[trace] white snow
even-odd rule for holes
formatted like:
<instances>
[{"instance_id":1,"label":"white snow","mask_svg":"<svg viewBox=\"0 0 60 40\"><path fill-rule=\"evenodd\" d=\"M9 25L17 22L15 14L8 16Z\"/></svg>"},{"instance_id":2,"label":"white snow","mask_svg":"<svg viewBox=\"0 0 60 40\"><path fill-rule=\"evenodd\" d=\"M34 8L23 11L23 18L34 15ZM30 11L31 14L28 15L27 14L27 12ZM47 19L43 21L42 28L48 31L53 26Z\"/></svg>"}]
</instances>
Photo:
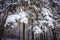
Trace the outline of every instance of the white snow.
<instances>
[{"instance_id":1,"label":"white snow","mask_svg":"<svg viewBox=\"0 0 60 40\"><path fill-rule=\"evenodd\" d=\"M44 17L45 15L48 16L48 15L53 16L51 12L49 12L51 11L46 8L42 8L41 14L42 13Z\"/></svg>"},{"instance_id":2,"label":"white snow","mask_svg":"<svg viewBox=\"0 0 60 40\"><path fill-rule=\"evenodd\" d=\"M21 22L28 23L28 17L27 19L28 14L26 12L22 11L23 12L18 12L18 14L19 14L21 18Z\"/></svg>"},{"instance_id":3,"label":"white snow","mask_svg":"<svg viewBox=\"0 0 60 40\"><path fill-rule=\"evenodd\" d=\"M17 13L19 14L21 18L24 17L26 17L28 14L26 12L22 11Z\"/></svg>"},{"instance_id":4,"label":"white snow","mask_svg":"<svg viewBox=\"0 0 60 40\"><path fill-rule=\"evenodd\" d=\"M22 12L18 12L18 14L9 15L6 20L5 26L10 22L14 23L14 25L19 18L20 20L20 22L25 23L27 24L28 22L28 18L26 17L27 15L27 13L23 11Z\"/></svg>"},{"instance_id":5,"label":"white snow","mask_svg":"<svg viewBox=\"0 0 60 40\"><path fill-rule=\"evenodd\" d=\"M45 16L44 19L48 19L46 20L53 22L53 19L51 17L47 16Z\"/></svg>"},{"instance_id":6,"label":"white snow","mask_svg":"<svg viewBox=\"0 0 60 40\"><path fill-rule=\"evenodd\" d=\"M44 31L47 32L48 31L47 27L44 27Z\"/></svg>"},{"instance_id":7,"label":"white snow","mask_svg":"<svg viewBox=\"0 0 60 40\"><path fill-rule=\"evenodd\" d=\"M13 28L16 26L12 25L10 26Z\"/></svg>"},{"instance_id":8,"label":"white snow","mask_svg":"<svg viewBox=\"0 0 60 40\"><path fill-rule=\"evenodd\" d=\"M44 18L48 20L47 22L49 27L52 27L54 30L54 24L53 23L54 21L51 17L47 16L45 17Z\"/></svg>"},{"instance_id":9,"label":"white snow","mask_svg":"<svg viewBox=\"0 0 60 40\"><path fill-rule=\"evenodd\" d=\"M48 26L54 29L54 24L52 22L48 21Z\"/></svg>"},{"instance_id":10,"label":"white snow","mask_svg":"<svg viewBox=\"0 0 60 40\"><path fill-rule=\"evenodd\" d=\"M47 8L42 8L42 11L41 12L43 14L43 19L42 20L38 20L38 22L36 21L33 22L33 31L34 31L34 34L39 34L39 33L43 33L43 31L47 32L48 28L46 27L46 23L48 25L48 27L51 27L54 28L53 20L54 21L53 18L51 18L50 16L53 16L53 14L50 12L50 10L48 10ZM13 15L10 15L7 17L7 20L6 20L5 27L9 22L15 23L12 25L12 28L16 27L16 26L18 26L16 22L18 19L20 19L20 22L25 23L27 24L28 23L28 18L27 17L29 14L32 14L30 15L32 19L32 16L31 15L33 15L35 17L35 15L32 12L28 11L28 12L23 11L21 8L20 12L18 12L18 14L13 14ZM34 5L32 7L34 7L34 9L38 10L37 7ZM32 28L31 24L30 27L28 29L31 29ZM38 26L37 24L39 24ZM41 29L42 26L42 29ZM28 14L28 13L30 13ZM38 22L40 22L38 23Z\"/></svg>"},{"instance_id":11,"label":"white snow","mask_svg":"<svg viewBox=\"0 0 60 40\"><path fill-rule=\"evenodd\" d=\"M38 26L34 26L33 28L34 34L36 34L43 33L42 28L41 30Z\"/></svg>"},{"instance_id":12,"label":"white snow","mask_svg":"<svg viewBox=\"0 0 60 40\"><path fill-rule=\"evenodd\" d=\"M54 24L53 23L54 22L54 19L50 17L50 16L53 16L53 14L50 12L50 10L47 9L47 8L42 8L42 12L41 13L43 14L43 16L46 16L44 18L45 19L45 23L48 23L48 27L51 27L54 28ZM50 15L50 16L49 15Z\"/></svg>"},{"instance_id":13,"label":"white snow","mask_svg":"<svg viewBox=\"0 0 60 40\"><path fill-rule=\"evenodd\" d=\"M45 24L47 24L47 21L45 20L39 20L40 23L39 24L40 29L42 26L42 30L46 32L48 31L48 30Z\"/></svg>"},{"instance_id":14,"label":"white snow","mask_svg":"<svg viewBox=\"0 0 60 40\"><path fill-rule=\"evenodd\" d=\"M24 23L26 23L27 25L28 21L28 18L21 18L21 22Z\"/></svg>"},{"instance_id":15,"label":"white snow","mask_svg":"<svg viewBox=\"0 0 60 40\"><path fill-rule=\"evenodd\" d=\"M20 16L16 14L12 15L11 15L7 17L6 21L5 26L10 22L11 22L15 23L16 21L16 20L20 19Z\"/></svg>"},{"instance_id":16,"label":"white snow","mask_svg":"<svg viewBox=\"0 0 60 40\"><path fill-rule=\"evenodd\" d=\"M32 27L32 25L30 25L30 28L29 26L28 30L32 29L30 30L34 32L34 34L36 34L43 33L42 29L38 26L33 26L33 30Z\"/></svg>"},{"instance_id":17,"label":"white snow","mask_svg":"<svg viewBox=\"0 0 60 40\"><path fill-rule=\"evenodd\" d=\"M48 28L53 28L54 29L54 24L53 23L54 22L54 19L51 17L50 16L53 16L53 14L50 12L50 10L48 10L47 8L42 8L42 11L41 12L43 14L43 19L42 20L36 20L33 22L33 31L34 31L34 34L39 34L39 33L43 33L43 31L46 32L48 31ZM29 28L32 28L31 26ZM37 24L39 24L38 26ZM41 29L41 27L43 28ZM46 27L47 24L47 27ZM49 27L47 28L47 27Z\"/></svg>"},{"instance_id":18,"label":"white snow","mask_svg":"<svg viewBox=\"0 0 60 40\"><path fill-rule=\"evenodd\" d=\"M34 4L33 8L34 6L35 10L39 10L38 9Z\"/></svg>"},{"instance_id":19,"label":"white snow","mask_svg":"<svg viewBox=\"0 0 60 40\"><path fill-rule=\"evenodd\" d=\"M25 0L23 1L27 1L29 0Z\"/></svg>"},{"instance_id":20,"label":"white snow","mask_svg":"<svg viewBox=\"0 0 60 40\"><path fill-rule=\"evenodd\" d=\"M47 20L39 20L40 23L40 26L42 26L48 23L48 27L51 27L54 28L53 19L49 17L48 16L46 17ZM47 21L47 20L49 20Z\"/></svg>"}]
</instances>

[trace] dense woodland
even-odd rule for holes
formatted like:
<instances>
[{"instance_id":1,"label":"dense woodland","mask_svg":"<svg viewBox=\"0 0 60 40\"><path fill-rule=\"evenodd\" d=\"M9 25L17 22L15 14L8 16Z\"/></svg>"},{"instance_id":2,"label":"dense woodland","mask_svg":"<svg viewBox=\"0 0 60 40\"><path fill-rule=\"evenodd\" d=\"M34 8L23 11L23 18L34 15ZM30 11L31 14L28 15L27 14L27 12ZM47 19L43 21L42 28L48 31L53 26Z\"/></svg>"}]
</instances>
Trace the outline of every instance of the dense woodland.
<instances>
[{"instance_id":1,"label":"dense woodland","mask_svg":"<svg viewBox=\"0 0 60 40\"><path fill-rule=\"evenodd\" d=\"M0 40L60 40L60 0L0 0Z\"/></svg>"}]
</instances>

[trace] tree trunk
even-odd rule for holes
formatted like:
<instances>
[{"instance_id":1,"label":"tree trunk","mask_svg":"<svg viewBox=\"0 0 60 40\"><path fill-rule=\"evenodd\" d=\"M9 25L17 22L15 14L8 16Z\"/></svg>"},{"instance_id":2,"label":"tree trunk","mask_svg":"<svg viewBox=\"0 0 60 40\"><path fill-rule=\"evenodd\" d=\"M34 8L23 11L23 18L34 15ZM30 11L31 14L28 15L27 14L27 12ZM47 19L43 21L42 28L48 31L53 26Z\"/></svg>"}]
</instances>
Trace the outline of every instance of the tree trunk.
<instances>
[{"instance_id":1,"label":"tree trunk","mask_svg":"<svg viewBox=\"0 0 60 40\"><path fill-rule=\"evenodd\" d=\"M34 40L34 36L33 27L33 19L31 19L32 31L32 40Z\"/></svg>"},{"instance_id":2,"label":"tree trunk","mask_svg":"<svg viewBox=\"0 0 60 40\"><path fill-rule=\"evenodd\" d=\"M19 36L19 40L20 40L20 19L18 19L18 26Z\"/></svg>"},{"instance_id":3,"label":"tree trunk","mask_svg":"<svg viewBox=\"0 0 60 40\"><path fill-rule=\"evenodd\" d=\"M52 30L53 36L53 40L57 40L56 34L53 28Z\"/></svg>"},{"instance_id":4,"label":"tree trunk","mask_svg":"<svg viewBox=\"0 0 60 40\"><path fill-rule=\"evenodd\" d=\"M25 40L25 23L23 23L23 40Z\"/></svg>"}]
</instances>

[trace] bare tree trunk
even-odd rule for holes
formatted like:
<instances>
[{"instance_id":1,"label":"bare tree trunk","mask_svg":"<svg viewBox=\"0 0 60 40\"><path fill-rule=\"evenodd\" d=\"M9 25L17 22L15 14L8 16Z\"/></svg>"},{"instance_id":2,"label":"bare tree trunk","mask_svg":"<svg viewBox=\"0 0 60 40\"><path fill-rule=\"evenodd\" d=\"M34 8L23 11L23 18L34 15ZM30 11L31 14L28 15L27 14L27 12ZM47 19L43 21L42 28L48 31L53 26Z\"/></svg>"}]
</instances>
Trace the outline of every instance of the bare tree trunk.
<instances>
[{"instance_id":1,"label":"bare tree trunk","mask_svg":"<svg viewBox=\"0 0 60 40\"><path fill-rule=\"evenodd\" d=\"M32 40L34 40L34 32L32 30Z\"/></svg>"},{"instance_id":2,"label":"bare tree trunk","mask_svg":"<svg viewBox=\"0 0 60 40\"><path fill-rule=\"evenodd\" d=\"M28 28L30 25L30 19L28 19ZM29 40L30 29L29 31L28 29L28 40Z\"/></svg>"},{"instance_id":3,"label":"bare tree trunk","mask_svg":"<svg viewBox=\"0 0 60 40\"><path fill-rule=\"evenodd\" d=\"M29 29L28 31L28 40L29 40Z\"/></svg>"},{"instance_id":4,"label":"bare tree trunk","mask_svg":"<svg viewBox=\"0 0 60 40\"><path fill-rule=\"evenodd\" d=\"M25 23L23 23L23 40L25 40Z\"/></svg>"},{"instance_id":5,"label":"bare tree trunk","mask_svg":"<svg viewBox=\"0 0 60 40\"><path fill-rule=\"evenodd\" d=\"M18 19L18 26L19 36L19 40L20 40L20 19Z\"/></svg>"},{"instance_id":6,"label":"bare tree trunk","mask_svg":"<svg viewBox=\"0 0 60 40\"><path fill-rule=\"evenodd\" d=\"M43 40L43 35L44 34L40 33L40 40Z\"/></svg>"},{"instance_id":7,"label":"bare tree trunk","mask_svg":"<svg viewBox=\"0 0 60 40\"><path fill-rule=\"evenodd\" d=\"M53 28L52 30L53 36L53 40L57 40L56 34Z\"/></svg>"},{"instance_id":8,"label":"bare tree trunk","mask_svg":"<svg viewBox=\"0 0 60 40\"><path fill-rule=\"evenodd\" d=\"M4 31L4 27L2 23L0 26L0 40L2 40L3 35Z\"/></svg>"},{"instance_id":9,"label":"bare tree trunk","mask_svg":"<svg viewBox=\"0 0 60 40\"><path fill-rule=\"evenodd\" d=\"M46 31L45 36L46 40L48 40L47 32Z\"/></svg>"},{"instance_id":10,"label":"bare tree trunk","mask_svg":"<svg viewBox=\"0 0 60 40\"><path fill-rule=\"evenodd\" d=\"M32 40L34 40L34 36L33 27L33 19L31 19L32 31Z\"/></svg>"},{"instance_id":11,"label":"bare tree trunk","mask_svg":"<svg viewBox=\"0 0 60 40\"><path fill-rule=\"evenodd\" d=\"M4 34L4 26L6 19L7 18L3 18L6 16L3 16L1 20L2 20L1 24L0 25L0 40L2 40L2 38Z\"/></svg>"}]
</instances>

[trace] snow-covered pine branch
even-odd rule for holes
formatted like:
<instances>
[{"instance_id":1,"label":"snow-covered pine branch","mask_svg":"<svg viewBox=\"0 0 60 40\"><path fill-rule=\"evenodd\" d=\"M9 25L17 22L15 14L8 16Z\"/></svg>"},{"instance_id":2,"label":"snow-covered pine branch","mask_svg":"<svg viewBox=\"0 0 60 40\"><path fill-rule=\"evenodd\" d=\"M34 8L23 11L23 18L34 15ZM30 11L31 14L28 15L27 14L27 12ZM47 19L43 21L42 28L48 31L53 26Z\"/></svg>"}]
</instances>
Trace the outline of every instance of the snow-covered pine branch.
<instances>
[{"instance_id":1,"label":"snow-covered pine branch","mask_svg":"<svg viewBox=\"0 0 60 40\"><path fill-rule=\"evenodd\" d=\"M18 14L9 15L6 20L5 26L11 22L14 24L18 22L16 21L20 19L20 22L25 23L27 24L28 22L28 18L25 16L29 15L25 12L23 11L19 12L18 13Z\"/></svg>"},{"instance_id":2,"label":"snow-covered pine branch","mask_svg":"<svg viewBox=\"0 0 60 40\"><path fill-rule=\"evenodd\" d=\"M43 31L46 32L48 31L48 27L49 28L55 29L53 28L55 27L53 22L54 22L56 21L52 18L53 16L53 15L50 11L49 9L45 8L42 7L41 15L42 14L44 15L42 17L44 18L40 20L35 20L33 23L33 27L34 25L33 30L35 34L43 33ZM31 28L32 28L32 26L28 27ZM51 18L51 16L52 16L52 17ZM47 25L47 26L46 27L46 25ZM39 30L40 30L40 31L39 32Z\"/></svg>"}]
</instances>

